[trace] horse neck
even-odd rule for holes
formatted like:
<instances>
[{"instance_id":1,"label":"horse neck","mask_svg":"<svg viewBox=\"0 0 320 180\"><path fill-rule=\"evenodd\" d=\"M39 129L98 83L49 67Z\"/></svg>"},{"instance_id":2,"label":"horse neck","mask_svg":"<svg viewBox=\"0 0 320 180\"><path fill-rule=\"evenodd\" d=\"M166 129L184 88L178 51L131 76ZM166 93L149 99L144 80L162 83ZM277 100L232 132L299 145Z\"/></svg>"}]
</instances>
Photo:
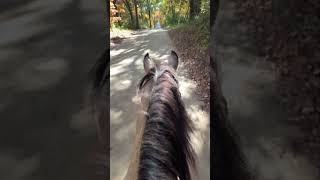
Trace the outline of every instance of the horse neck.
<instances>
[{"instance_id":1,"label":"horse neck","mask_svg":"<svg viewBox=\"0 0 320 180\"><path fill-rule=\"evenodd\" d=\"M191 178L189 165L193 165L194 160L193 157L193 152L189 140L189 132L191 129L190 122L186 114L184 106L180 98L180 94L177 87L173 86L172 81L169 82L159 78L158 82L155 86L151 98L147 114L148 113L142 135L139 156L138 179L142 179L146 180L153 179L161 179L176 180L178 176L180 180L190 180Z\"/></svg>"}]
</instances>

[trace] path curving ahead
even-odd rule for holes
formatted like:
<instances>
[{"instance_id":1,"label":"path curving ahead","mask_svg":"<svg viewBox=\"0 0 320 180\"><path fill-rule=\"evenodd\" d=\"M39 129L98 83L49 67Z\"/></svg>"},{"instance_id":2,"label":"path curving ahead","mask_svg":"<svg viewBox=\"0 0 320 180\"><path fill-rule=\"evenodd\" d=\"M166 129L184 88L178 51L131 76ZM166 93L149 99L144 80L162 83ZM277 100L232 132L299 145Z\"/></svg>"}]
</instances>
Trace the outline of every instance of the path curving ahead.
<instances>
[{"instance_id":1,"label":"path curving ahead","mask_svg":"<svg viewBox=\"0 0 320 180\"><path fill-rule=\"evenodd\" d=\"M174 50L170 41L167 30L158 29L156 30L147 30L134 32L120 43L111 48L110 85L110 145L111 149L110 156L110 172L112 180L122 180L126 173L129 164L130 156L132 151L136 126L136 121L138 110L136 92L136 85L144 73L142 61L144 56L148 51L152 59L155 58L162 60L166 58L170 54L170 50ZM209 114L200 109L201 102L195 93L196 89L195 82L187 78L182 62L178 69L178 78L180 85L180 90L188 112L191 118L195 123L197 129L193 137L193 144L199 157L199 165L198 170L201 175L200 179L206 180L210 178L209 127Z\"/></svg>"}]
</instances>

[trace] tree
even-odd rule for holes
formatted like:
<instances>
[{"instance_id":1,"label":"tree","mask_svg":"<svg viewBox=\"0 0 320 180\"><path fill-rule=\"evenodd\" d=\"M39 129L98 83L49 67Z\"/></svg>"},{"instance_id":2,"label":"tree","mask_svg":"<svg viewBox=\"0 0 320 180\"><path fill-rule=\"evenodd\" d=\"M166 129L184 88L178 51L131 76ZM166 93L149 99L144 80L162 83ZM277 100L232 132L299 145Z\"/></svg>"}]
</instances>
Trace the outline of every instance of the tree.
<instances>
[{"instance_id":1,"label":"tree","mask_svg":"<svg viewBox=\"0 0 320 180\"><path fill-rule=\"evenodd\" d=\"M148 5L148 9L149 21L149 28L151 29L152 28L151 19L151 7L150 0L147 0Z\"/></svg>"},{"instance_id":2,"label":"tree","mask_svg":"<svg viewBox=\"0 0 320 180\"><path fill-rule=\"evenodd\" d=\"M111 24L120 23L118 24L122 23L119 21L121 21L120 12L117 6L115 1L111 0L110 1L110 22Z\"/></svg>"},{"instance_id":3,"label":"tree","mask_svg":"<svg viewBox=\"0 0 320 180\"><path fill-rule=\"evenodd\" d=\"M194 19L195 16L199 15L201 8L201 0L189 0L190 9L189 12L190 12L189 16L190 20Z\"/></svg>"},{"instance_id":4,"label":"tree","mask_svg":"<svg viewBox=\"0 0 320 180\"><path fill-rule=\"evenodd\" d=\"M113 26L117 22L120 27L122 23L122 19L121 15L126 12L124 7L124 3L121 1L114 0L110 0L110 17L111 23Z\"/></svg>"},{"instance_id":5,"label":"tree","mask_svg":"<svg viewBox=\"0 0 320 180\"><path fill-rule=\"evenodd\" d=\"M172 15L172 19L175 19L175 5L174 0L170 0L169 2L170 2L171 13Z\"/></svg>"},{"instance_id":6,"label":"tree","mask_svg":"<svg viewBox=\"0 0 320 180\"><path fill-rule=\"evenodd\" d=\"M140 28L139 25L139 20L138 11L138 7L137 0L132 0L134 1L135 13L136 18L135 29L139 29Z\"/></svg>"},{"instance_id":7,"label":"tree","mask_svg":"<svg viewBox=\"0 0 320 180\"><path fill-rule=\"evenodd\" d=\"M181 12L183 1L181 0L179 2L179 7L178 14L182 13ZM178 23L179 25L181 18L181 16L179 16Z\"/></svg>"},{"instance_id":8,"label":"tree","mask_svg":"<svg viewBox=\"0 0 320 180\"><path fill-rule=\"evenodd\" d=\"M133 14L131 9L131 5L129 1L128 0L124 0L124 3L129 13L130 17L130 26L133 27L134 27L134 19Z\"/></svg>"}]
</instances>

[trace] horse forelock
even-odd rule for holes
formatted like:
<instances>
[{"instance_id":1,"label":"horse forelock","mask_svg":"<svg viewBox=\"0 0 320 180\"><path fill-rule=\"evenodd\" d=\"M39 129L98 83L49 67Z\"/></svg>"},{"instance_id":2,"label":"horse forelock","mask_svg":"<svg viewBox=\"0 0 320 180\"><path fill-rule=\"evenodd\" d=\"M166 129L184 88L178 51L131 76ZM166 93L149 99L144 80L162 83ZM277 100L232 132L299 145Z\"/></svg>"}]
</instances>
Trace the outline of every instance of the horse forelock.
<instances>
[{"instance_id":1,"label":"horse forelock","mask_svg":"<svg viewBox=\"0 0 320 180\"><path fill-rule=\"evenodd\" d=\"M162 65L158 68L155 67L149 70L149 72L145 74L138 84L138 91L142 90L148 83L156 83L160 77L164 76L167 77L166 81L170 81L173 85L173 86L178 87L179 85L175 72L171 67Z\"/></svg>"}]
</instances>

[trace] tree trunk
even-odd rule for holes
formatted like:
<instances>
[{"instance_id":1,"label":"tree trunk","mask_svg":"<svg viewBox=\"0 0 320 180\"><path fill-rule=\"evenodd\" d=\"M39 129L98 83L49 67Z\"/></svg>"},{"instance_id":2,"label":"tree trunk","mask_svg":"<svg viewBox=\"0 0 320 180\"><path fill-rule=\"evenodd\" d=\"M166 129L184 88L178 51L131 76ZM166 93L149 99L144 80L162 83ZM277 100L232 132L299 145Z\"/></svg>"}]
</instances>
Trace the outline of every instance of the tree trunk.
<instances>
[{"instance_id":1,"label":"tree trunk","mask_svg":"<svg viewBox=\"0 0 320 180\"><path fill-rule=\"evenodd\" d=\"M152 28L151 19L151 9L150 0L148 0L148 8L149 22L149 28L151 29Z\"/></svg>"},{"instance_id":2,"label":"tree trunk","mask_svg":"<svg viewBox=\"0 0 320 180\"><path fill-rule=\"evenodd\" d=\"M182 0L180 0L179 5L179 9L177 14L179 14L178 23L179 24L180 24L181 16L180 14L182 6Z\"/></svg>"},{"instance_id":3,"label":"tree trunk","mask_svg":"<svg viewBox=\"0 0 320 180\"><path fill-rule=\"evenodd\" d=\"M188 12L190 12L189 16L190 20L193 20L195 16L199 15L201 8L201 0L189 0L190 11Z\"/></svg>"},{"instance_id":4,"label":"tree trunk","mask_svg":"<svg viewBox=\"0 0 320 180\"><path fill-rule=\"evenodd\" d=\"M171 10L172 12L171 11L172 15L172 19L175 20L175 13L174 0L171 0L170 2L171 6Z\"/></svg>"},{"instance_id":5,"label":"tree trunk","mask_svg":"<svg viewBox=\"0 0 320 180\"><path fill-rule=\"evenodd\" d=\"M211 0L210 3L210 27L212 27L215 22L218 12L219 8L219 4L220 0Z\"/></svg>"},{"instance_id":6,"label":"tree trunk","mask_svg":"<svg viewBox=\"0 0 320 180\"><path fill-rule=\"evenodd\" d=\"M140 27L139 26L138 13L137 0L134 0L135 11L136 21L135 25L135 29L139 29Z\"/></svg>"},{"instance_id":7,"label":"tree trunk","mask_svg":"<svg viewBox=\"0 0 320 180\"><path fill-rule=\"evenodd\" d=\"M185 18L189 17L187 16L190 15L190 4L187 8L186 15L185 13Z\"/></svg>"},{"instance_id":8,"label":"tree trunk","mask_svg":"<svg viewBox=\"0 0 320 180\"><path fill-rule=\"evenodd\" d=\"M128 9L130 16L130 21L131 19L130 24L131 28L135 27L134 26L134 20L131 8L130 3L129 4L128 0L125 0L124 2L127 9Z\"/></svg>"}]
</instances>

